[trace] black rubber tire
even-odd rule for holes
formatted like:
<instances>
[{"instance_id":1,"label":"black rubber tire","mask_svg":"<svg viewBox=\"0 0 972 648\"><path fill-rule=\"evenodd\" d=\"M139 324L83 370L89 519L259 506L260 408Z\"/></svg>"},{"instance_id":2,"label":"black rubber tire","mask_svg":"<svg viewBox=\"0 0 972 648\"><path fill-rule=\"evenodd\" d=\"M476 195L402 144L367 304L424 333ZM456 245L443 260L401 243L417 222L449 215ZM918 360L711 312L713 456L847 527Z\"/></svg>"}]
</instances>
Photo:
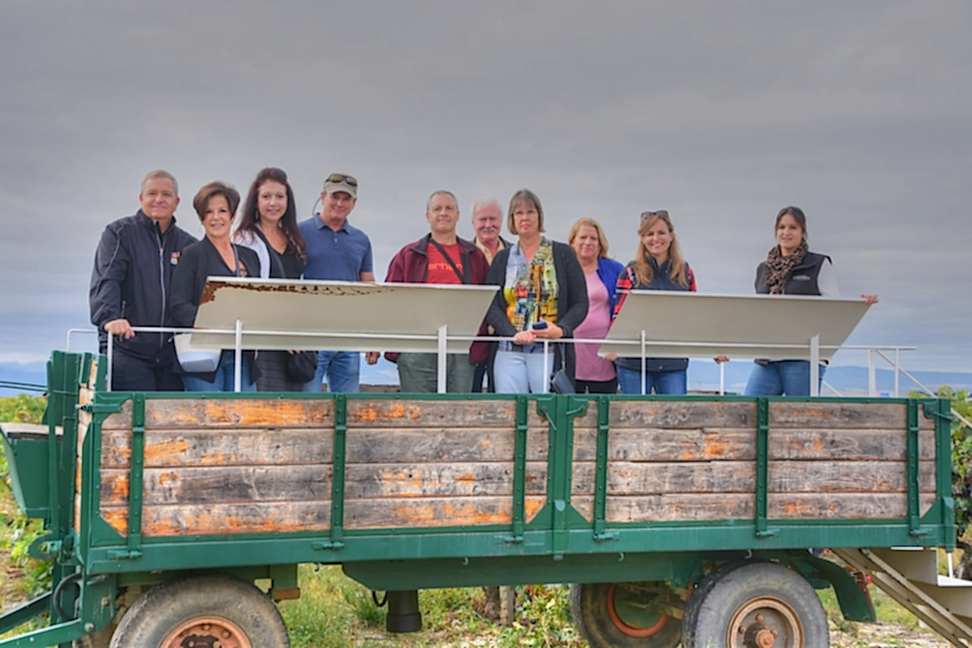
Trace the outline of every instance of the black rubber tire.
<instances>
[{"instance_id":1,"label":"black rubber tire","mask_svg":"<svg viewBox=\"0 0 972 648\"><path fill-rule=\"evenodd\" d=\"M170 632L193 617L215 616L230 620L243 631L254 648L289 648L290 644L286 628L278 609L269 597L251 584L226 577L196 577L155 586L142 594L122 618L111 640L110 648L157 647Z\"/></svg>"},{"instance_id":2,"label":"black rubber tire","mask_svg":"<svg viewBox=\"0 0 972 648\"><path fill-rule=\"evenodd\" d=\"M639 637L628 635L615 624L608 609L611 583L599 583L597 584L571 584L570 597L570 608L572 619L579 632L592 648L673 648L679 644L681 633L681 622L672 616L657 633L649 637Z\"/></svg>"},{"instance_id":3,"label":"black rubber tire","mask_svg":"<svg viewBox=\"0 0 972 648\"><path fill-rule=\"evenodd\" d=\"M800 574L784 566L775 563L760 562L746 564L718 572L695 593L687 608L683 626L682 648L725 648L727 630L735 615L749 603L762 597L780 602L790 610L802 627L803 642L798 648L826 648L830 646L827 618L816 592Z\"/></svg>"}]
</instances>

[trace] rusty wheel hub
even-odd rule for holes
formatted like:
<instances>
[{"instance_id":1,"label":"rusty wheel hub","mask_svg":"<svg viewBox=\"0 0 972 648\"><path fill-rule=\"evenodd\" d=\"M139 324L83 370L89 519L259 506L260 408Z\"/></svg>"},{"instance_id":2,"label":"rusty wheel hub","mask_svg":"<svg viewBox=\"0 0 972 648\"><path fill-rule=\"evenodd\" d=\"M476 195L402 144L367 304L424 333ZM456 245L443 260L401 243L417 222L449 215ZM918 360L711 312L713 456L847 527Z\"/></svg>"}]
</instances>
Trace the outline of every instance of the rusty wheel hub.
<instances>
[{"instance_id":1,"label":"rusty wheel hub","mask_svg":"<svg viewBox=\"0 0 972 648\"><path fill-rule=\"evenodd\" d=\"M168 634L161 644L161 648L253 648L245 632L236 624L228 619L217 617L198 617L186 621Z\"/></svg>"},{"instance_id":2,"label":"rusty wheel hub","mask_svg":"<svg viewBox=\"0 0 972 648\"><path fill-rule=\"evenodd\" d=\"M736 612L731 621L727 630L727 645L733 648L804 648L804 634L802 626L796 613L789 605L777 599L767 597L752 600Z\"/></svg>"}]
</instances>

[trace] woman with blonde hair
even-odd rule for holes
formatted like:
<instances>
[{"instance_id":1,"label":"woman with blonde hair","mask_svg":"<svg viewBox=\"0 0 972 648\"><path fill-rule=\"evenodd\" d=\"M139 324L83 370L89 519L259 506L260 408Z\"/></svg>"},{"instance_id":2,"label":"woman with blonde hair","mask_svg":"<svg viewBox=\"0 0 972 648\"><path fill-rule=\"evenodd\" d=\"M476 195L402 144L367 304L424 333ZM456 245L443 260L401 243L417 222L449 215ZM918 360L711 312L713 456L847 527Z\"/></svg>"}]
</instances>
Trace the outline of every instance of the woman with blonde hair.
<instances>
[{"instance_id":1,"label":"woman with blonde hair","mask_svg":"<svg viewBox=\"0 0 972 648\"><path fill-rule=\"evenodd\" d=\"M485 318L499 336L513 339L499 344L494 365L494 376L497 393L542 393L548 390L553 372L561 372L573 390L574 368L573 344L552 344L552 353L545 358L543 341L574 337L574 329L586 318L588 303L585 279L575 255L569 246L547 239L544 235L543 209L537 195L528 189L520 189L510 199L507 224L510 232L518 237L517 243L501 251L494 257L485 283L500 287ZM558 380L555 386L558 390L569 388Z\"/></svg>"},{"instance_id":2,"label":"woman with blonde hair","mask_svg":"<svg viewBox=\"0 0 972 648\"><path fill-rule=\"evenodd\" d=\"M599 223L595 219L583 217L576 221L569 231L568 244L573 248L585 277L589 303L587 315L573 333L577 339L603 339L607 334L613 318L616 301L616 286L618 277L625 268L622 264L608 257L608 240ZM576 389L578 393L617 393L616 369L613 362L598 355L599 345L579 343L574 345L576 358L575 371Z\"/></svg>"},{"instance_id":3,"label":"woman with blonde hair","mask_svg":"<svg viewBox=\"0 0 972 648\"><path fill-rule=\"evenodd\" d=\"M630 262L620 276L617 283L618 301L616 310L619 314L629 290L654 290L697 291L697 285L694 273L683 257L669 213L665 210L642 212L639 229L639 241L634 260ZM688 358L645 358L643 368L640 358L618 358L617 363L618 379L622 392L626 394L686 394ZM645 373L644 392L642 388L642 369Z\"/></svg>"}]
</instances>

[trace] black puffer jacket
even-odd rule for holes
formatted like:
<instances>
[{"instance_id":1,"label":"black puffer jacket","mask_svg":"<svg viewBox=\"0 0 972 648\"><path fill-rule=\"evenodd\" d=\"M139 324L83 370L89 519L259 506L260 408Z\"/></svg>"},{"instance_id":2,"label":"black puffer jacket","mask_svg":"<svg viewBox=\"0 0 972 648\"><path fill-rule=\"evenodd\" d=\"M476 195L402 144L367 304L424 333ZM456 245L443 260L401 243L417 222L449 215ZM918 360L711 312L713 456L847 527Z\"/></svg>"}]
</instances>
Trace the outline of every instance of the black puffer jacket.
<instances>
[{"instance_id":1,"label":"black puffer jacket","mask_svg":"<svg viewBox=\"0 0 972 648\"><path fill-rule=\"evenodd\" d=\"M103 325L115 319L126 318L132 326L162 326L171 325L167 312L172 274L179 261L183 249L197 240L175 225L175 219L164 234L160 231L156 223L140 210L135 215L114 221L106 227L96 251L89 292L91 322L98 328L100 346L103 353L108 340ZM138 333L130 340L115 338L115 347L139 358L158 362L163 357L171 357L171 334Z\"/></svg>"}]
</instances>

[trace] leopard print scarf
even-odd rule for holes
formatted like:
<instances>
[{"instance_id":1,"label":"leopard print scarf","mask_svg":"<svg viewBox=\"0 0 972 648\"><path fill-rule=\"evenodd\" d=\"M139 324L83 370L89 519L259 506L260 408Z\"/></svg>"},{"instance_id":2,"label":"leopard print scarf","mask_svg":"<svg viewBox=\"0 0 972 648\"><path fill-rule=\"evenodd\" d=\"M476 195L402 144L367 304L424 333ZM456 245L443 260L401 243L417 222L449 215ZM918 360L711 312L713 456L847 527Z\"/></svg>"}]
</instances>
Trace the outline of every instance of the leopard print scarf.
<instances>
[{"instance_id":1,"label":"leopard print scarf","mask_svg":"<svg viewBox=\"0 0 972 648\"><path fill-rule=\"evenodd\" d=\"M766 260L768 273L767 283L770 294L783 294L786 280L791 271L803 260L808 251L808 245L804 239L795 252L789 256L785 257L781 254L779 246L774 246L769 252Z\"/></svg>"}]
</instances>

